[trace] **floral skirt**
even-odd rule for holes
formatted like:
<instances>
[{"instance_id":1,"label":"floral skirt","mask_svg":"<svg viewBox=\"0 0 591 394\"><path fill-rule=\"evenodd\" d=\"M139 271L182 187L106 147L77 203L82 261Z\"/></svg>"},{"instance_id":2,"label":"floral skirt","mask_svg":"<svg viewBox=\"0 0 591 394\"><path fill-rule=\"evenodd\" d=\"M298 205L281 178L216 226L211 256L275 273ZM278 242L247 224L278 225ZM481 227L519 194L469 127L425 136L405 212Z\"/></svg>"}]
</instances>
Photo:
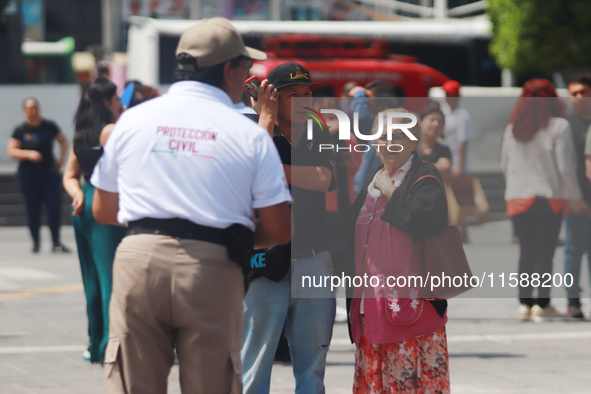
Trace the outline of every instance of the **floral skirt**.
<instances>
[{"instance_id":1,"label":"floral skirt","mask_svg":"<svg viewBox=\"0 0 591 394\"><path fill-rule=\"evenodd\" d=\"M381 344L368 344L365 332L365 323L362 316L360 344L356 348L356 358L353 393L358 394L450 394L449 366L446 335L444 327L434 333L397 343Z\"/></svg>"}]
</instances>

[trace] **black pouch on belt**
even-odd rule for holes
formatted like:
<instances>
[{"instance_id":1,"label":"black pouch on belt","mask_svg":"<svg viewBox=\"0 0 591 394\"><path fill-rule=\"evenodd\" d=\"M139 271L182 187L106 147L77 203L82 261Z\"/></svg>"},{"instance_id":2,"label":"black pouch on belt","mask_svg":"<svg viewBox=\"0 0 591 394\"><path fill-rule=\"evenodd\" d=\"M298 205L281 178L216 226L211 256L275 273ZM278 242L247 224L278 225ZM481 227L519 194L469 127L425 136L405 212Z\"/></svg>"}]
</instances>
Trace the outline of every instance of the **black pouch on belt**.
<instances>
[{"instance_id":1,"label":"black pouch on belt","mask_svg":"<svg viewBox=\"0 0 591 394\"><path fill-rule=\"evenodd\" d=\"M254 250L250 266L251 270L249 279L252 281L260 277L264 277L275 282L278 282L286 276L291 266L291 241L290 243L276 246L266 249L258 249Z\"/></svg>"},{"instance_id":2,"label":"black pouch on belt","mask_svg":"<svg viewBox=\"0 0 591 394\"><path fill-rule=\"evenodd\" d=\"M245 277L249 276L251 268L250 263L253 252L255 235L254 232L244 225L238 224L234 224L224 230L227 250L229 258L240 266Z\"/></svg>"}]
</instances>

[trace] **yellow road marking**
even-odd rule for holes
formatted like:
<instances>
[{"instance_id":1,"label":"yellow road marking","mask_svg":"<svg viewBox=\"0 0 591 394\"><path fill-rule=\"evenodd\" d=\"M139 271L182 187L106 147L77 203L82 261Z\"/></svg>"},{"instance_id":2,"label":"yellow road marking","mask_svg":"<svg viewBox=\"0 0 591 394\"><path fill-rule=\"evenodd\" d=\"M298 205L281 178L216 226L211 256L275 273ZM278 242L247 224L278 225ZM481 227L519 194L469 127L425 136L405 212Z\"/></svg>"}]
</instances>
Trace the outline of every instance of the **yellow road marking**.
<instances>
[{"instance_id":1,"label":"yellow road marking","mask_svg":"<svg viewBox=\"0 0 591 394\"><path fill-rule=\"evenodd\" d=\"M81 282L76 284L73 284L54 287L35 289L28 290L24 291L5 293L0 293L0 300L3 300L19 298L29 297L48 294L57 294L81 291L83 290L83 286Z\"/></svg>"},{"instance_id":2,"label":"yellow road marking","mask_svg":"<svg viewBox=\"0 0 591 394\"><path fill-rule=\"evenodd\" d=\"M28 265L42 266L50 264L67 264L69 265L78 263L77 256L72 256L72 258L67 259L65 258L53 260L48 259L30 260L26 260L10 261L8 260L4 261L0 261L0 265L13 265L17 266Z\"/></svg>"},{"instance_id":3,"label":"yellow road marking","mask_svg":"<svg viewBox=\"0 0 591 394\"><path fill-rule=\"evenodd\" d=\"M76 352L82 352L87 349L87 346L77 345L66 345L64 346L32 346L10 347L0 347L0 354L12 354L35 353L53 353Z\"/></svg>"}]
</instances>

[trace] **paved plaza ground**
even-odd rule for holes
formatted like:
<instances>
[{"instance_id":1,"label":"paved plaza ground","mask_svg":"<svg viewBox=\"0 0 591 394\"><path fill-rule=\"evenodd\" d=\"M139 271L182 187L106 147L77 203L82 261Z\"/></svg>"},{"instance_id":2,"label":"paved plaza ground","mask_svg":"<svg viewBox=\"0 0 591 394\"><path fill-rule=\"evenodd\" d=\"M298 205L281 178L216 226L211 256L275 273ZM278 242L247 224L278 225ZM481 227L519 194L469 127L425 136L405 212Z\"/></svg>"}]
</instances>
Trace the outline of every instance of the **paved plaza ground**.
<instances>
[{"instance_id":1,"label":"paved plaza ground","mask_svg":"<svg viewBox=\"0 0 591 394\"><path fill-rule=\"evenodd\" d=\"M55 256L49 252L49 242L43 243L42 253L34 255L29 254L30 243L26 228L0 228L0 394L64 394L69 393L92 394L105 392L104 369L99 365L92 365L81 358L88 338L84 299L76 253ZM546 393L591 393L591 321L576 322L560 320L540 323L521 323L516 320L517 302L509 289L506 298L458 298L450 301L448 331L452 393L506 393L523 394ZM519 247L510 243L511 229L508 220L471 228L471 243L465 247L470 261L491 271L498 269L515 269ZM346 324L335 324L326 373L327 394L351 393L355 348L349 343ZM289 365L276 364L273 372L271 393L294 393L294 379ZM590 311L588 275L585 267L582 276L585 292L584 311L588 316ZM179 393L178 369L175 365L169 379L169 393ZM63 242L75 249L72 227L63 227ZM563 249L559 247L555 257L555 272L562 272ZM555 298L552 303L560 310L566 310L566 299ZM564 290L553 291L554 297L564 297ZM49 233L44 229L44 240L49 240Z\"/></svg>"}]
</instances>

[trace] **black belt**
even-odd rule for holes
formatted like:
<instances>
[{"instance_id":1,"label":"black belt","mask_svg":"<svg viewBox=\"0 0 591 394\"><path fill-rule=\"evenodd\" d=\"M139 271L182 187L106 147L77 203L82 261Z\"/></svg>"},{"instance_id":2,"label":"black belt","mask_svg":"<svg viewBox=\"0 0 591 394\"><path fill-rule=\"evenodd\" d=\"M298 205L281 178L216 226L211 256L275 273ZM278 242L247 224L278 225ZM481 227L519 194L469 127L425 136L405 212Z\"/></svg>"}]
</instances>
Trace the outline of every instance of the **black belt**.
<instances>
[{"instance_id":1,"label":"black belt","mask_svg":"<svg viewBox=\"0 0 591 394\"><path fill-rule=\"evenodd\" d=\"M248 279L251 268L251 259L254 243L254 232L245 226L237 223L232 225L225 229L221 229L197 224L186 219L174 218L166 219L144 218L139 220L128 222L127 235L143 234L150 234L163 235L181 239L188 239L214 243L226 247L229 258L241 267L245 282L245 291L248 287Z\"/></svg>"},{"instance_id":2,"label":"black belt","mask_svg":"<svg viewBox=\"0 0 591 394\"><path fill-rule=\"evenodd\" d=\"M152 234L170 236L175 238L196 240L218 244L224 246L228 245L227 229L223 229L200 225L186 219L174 218L164 219L144 218L133 221L129 221L127 229L127 235L146 234Z\"/></svg>"}]
</instances>

